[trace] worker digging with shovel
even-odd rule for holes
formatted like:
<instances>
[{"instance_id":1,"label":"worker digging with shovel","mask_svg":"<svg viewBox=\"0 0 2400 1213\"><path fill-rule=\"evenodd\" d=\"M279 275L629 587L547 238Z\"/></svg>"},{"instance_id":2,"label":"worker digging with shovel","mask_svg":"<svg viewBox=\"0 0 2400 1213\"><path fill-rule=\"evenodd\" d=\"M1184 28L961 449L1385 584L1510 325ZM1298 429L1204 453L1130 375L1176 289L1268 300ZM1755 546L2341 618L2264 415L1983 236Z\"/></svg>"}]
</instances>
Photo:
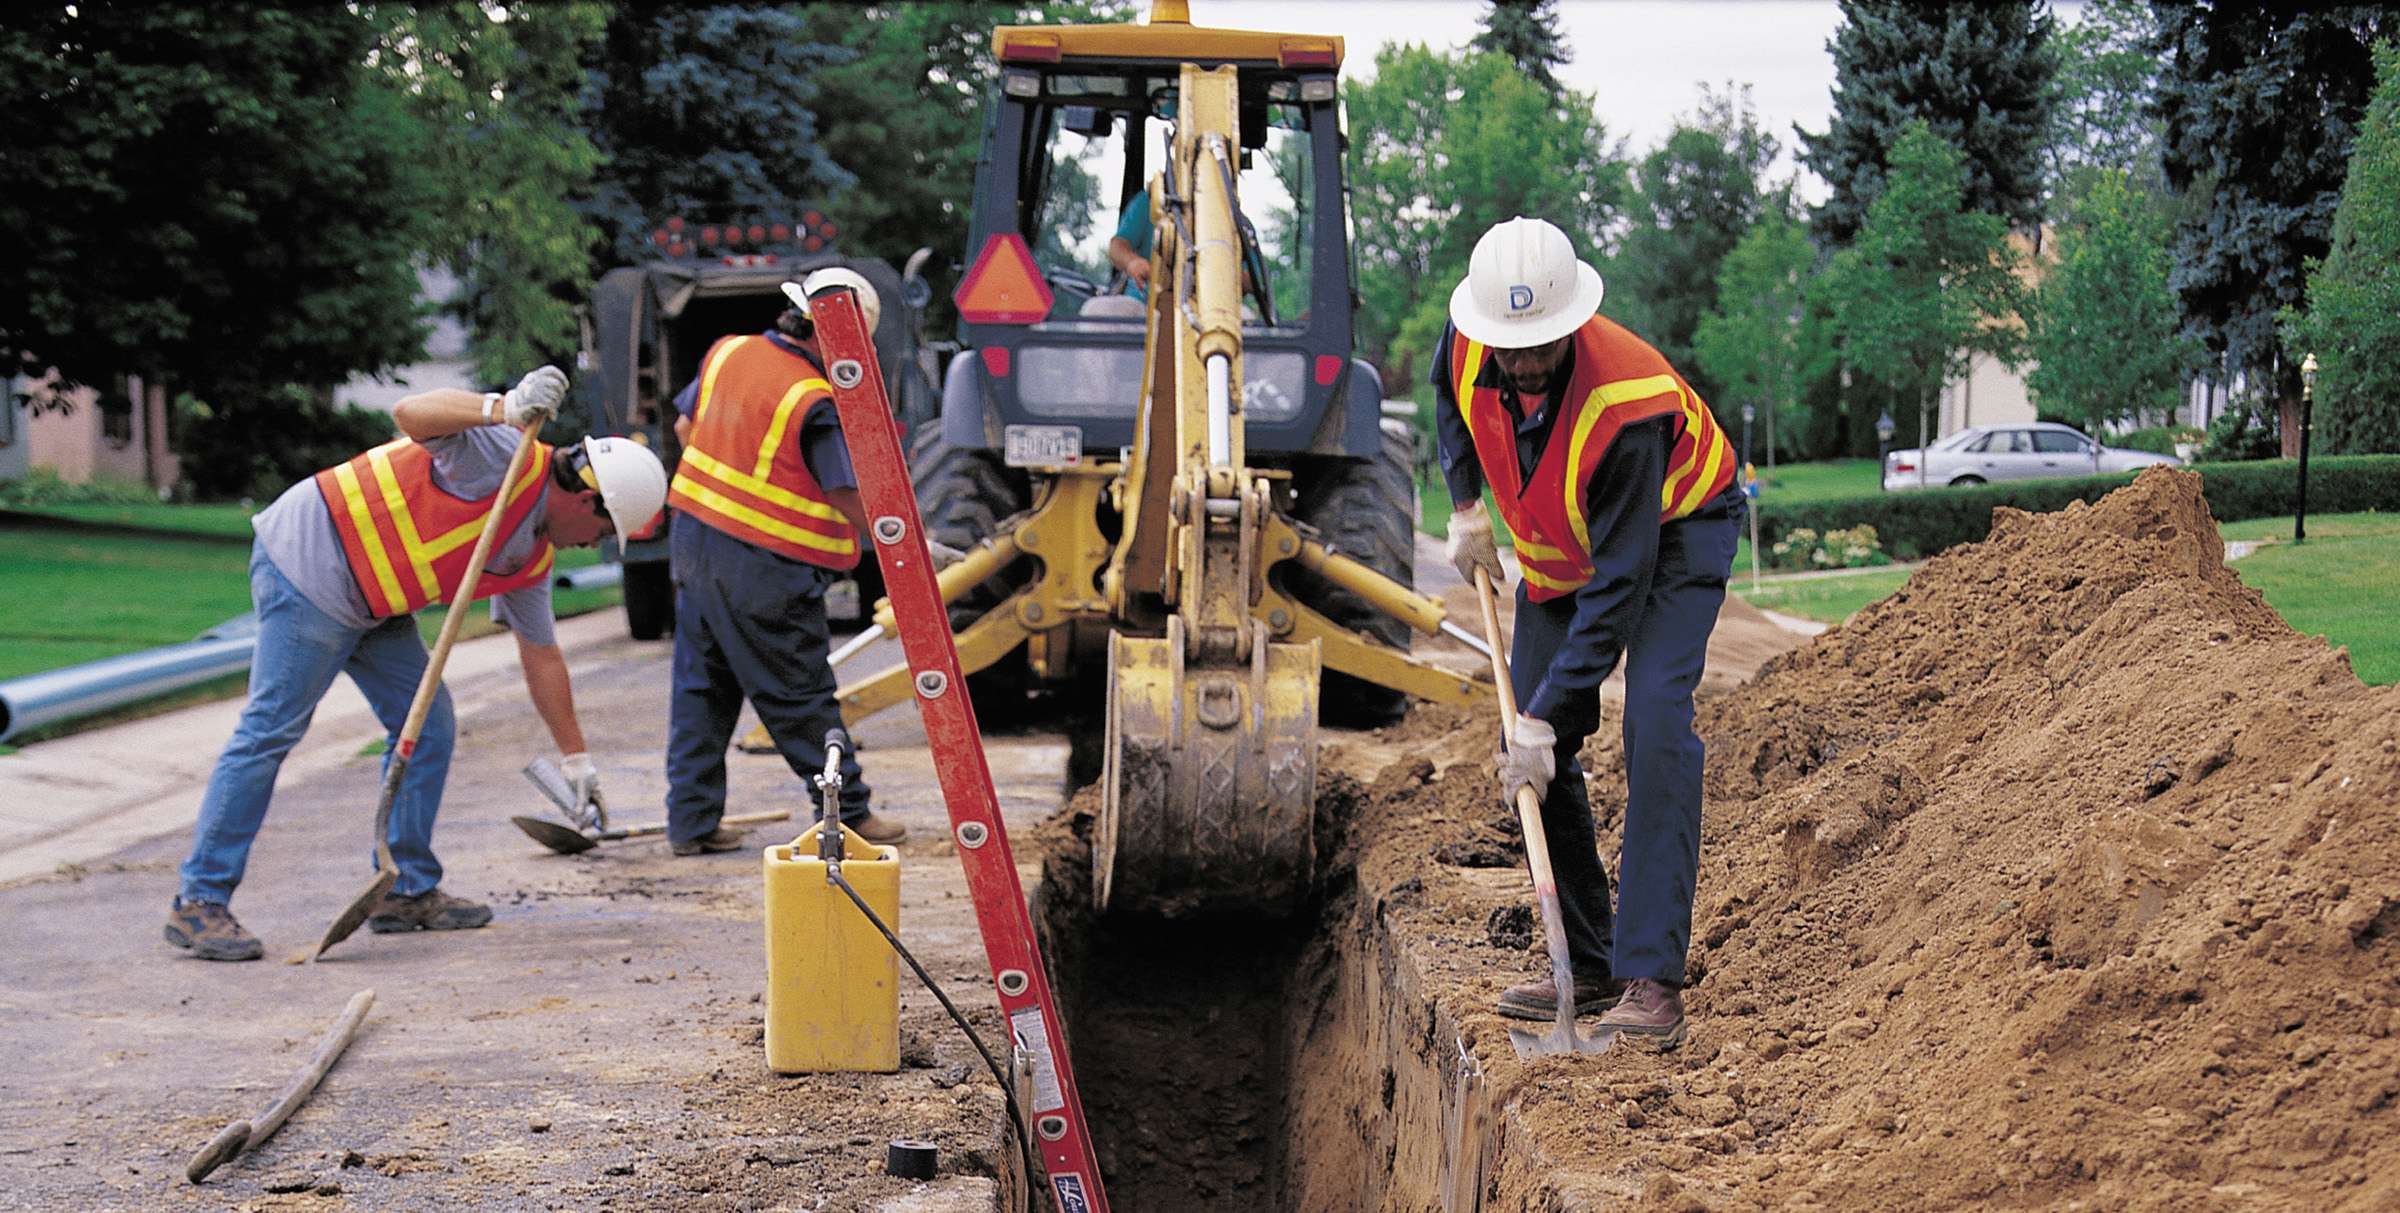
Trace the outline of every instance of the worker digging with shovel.
<instances>
[{"instance_id":1,"label":"worker digging with shovel","mask_svg":"<svg viewBox=\"0 0 2400 1213\"><path fill-rule=\"evenodd\" d=\"M1744 506L1730 446L1704 403L1653 347L1598 313L1604 284L1556 225L1523 216L1492 227L1477 243L1434 360L1440 459L1454 504L1447 537L1450 559L1471 585L1480 569L1497 585L1505 580L1482 496L1489 486L1520 563L1510 668L1517 702L1497 771L1504 805L1527 787L1540 797L1540 826L1550 842L1577 1014L1603 1009L1601 1033L1671 1048L1685 1037L1682 994L1701 827L1703 746L1693 729L1693 698L1733 561ZM1622 658L1626 668L1624 740L1629 783L1614 917L1578 749L1598 725L1599 687ZM1556 978L1508 987L1497 1000L1503 1016L1551 1020L1560 994Z\"/></svg>"},{"instance_id":2,"label":"worker digging with shovel","mask_svg":"<svg viewBox=\"0 0 2400 1213\"><path fill-rule=\"evenodd\" d=\"M523 473L503 486L518 445L565 400L568 379L558 369L543 366L504 395L445 389L411 395L393 409L402 437L295 484L255 517L251 580L259 631L245 709L211 776L164 934L169 943L210 961L260 957L262 944L227 909L269 805L276 774L337 674L348 673L387 729L399 736L429 659L412 612L453 598L471 563L488 515L500 511L495 545L472 596L493 598L492 616L514 631L527 691L563 756L562 765L582 801L598 801L598 780L576 715L567 665L555 640L550 577L556 548L591 545L608 533L642 527L663 507L666 472L651 451L625 438L591 438L556 449L534 442ZM367 925L376 932L476 928L491 921L490 908L442 892L431 835L449 764L455 722L446 692L433 699L393 800L386 838L398 880L368 911Z\"/></svg>"}]
</instances>

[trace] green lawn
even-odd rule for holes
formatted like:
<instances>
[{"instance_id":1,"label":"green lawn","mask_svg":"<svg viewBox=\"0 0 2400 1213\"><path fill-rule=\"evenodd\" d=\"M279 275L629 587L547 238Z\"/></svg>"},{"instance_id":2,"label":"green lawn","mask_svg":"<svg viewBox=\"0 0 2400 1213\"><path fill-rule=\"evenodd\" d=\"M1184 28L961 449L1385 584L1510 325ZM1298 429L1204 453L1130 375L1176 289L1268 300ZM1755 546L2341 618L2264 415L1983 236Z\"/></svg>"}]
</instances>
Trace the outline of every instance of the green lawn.
<instances>
[{"instance_id":1,"label":"green lawn","mask_svg":"<svg viewBox=\"0 0 2400 1213\"><path fill-rule=\"evenodd\" d=\"M2400 619L2391 606L2400 589L2400 514L2353 513L2309 517L2307 543L2291 544L2292 518L2250 520L2225 526L2227 538L2269 541L2264 547L2230 566L2245 583L2258 590L2296 630L2349 648L2352 666L2362 681L2376 686L2400 682Z\"/></svg>"},{"instance_id":2,"label":"green lawn","mask_svg":"<svg viewBox=\"0 0 2400 1213\"><path fill-rule=\"evenodd\" d=\"M1786 580L1764 579L1756 591L1751 591L1746 562L1737 566L1732 589L1754 607L1828 623L1840 623L1863 607L1896 591L1914 570L1898 568L1878 569L1853 575Z\"/></svg>"},{"instance_id":3,"label":"green lawn","mask_svg":"<svg viewBox=\"0 0 2400 1213\"><path fill-rule=\"evenodd\" d=\"M201 504L131 503L78 503L74 504L42 504L13 507L22 512L55 516L79 521L122 525L196 534L247 539L251 533L250 518L254 510L237 503Z\"/></svg>"},{"instance_id":4,"label":"green lawn","mask_svg":"<svg viewBox=\"0 0 2400 1213\"><path fill-rule=\"evenodd\" d=\"M213 626L249 611L248 546L214 539L91 533L31 526L0 526L0 678L15 677L192 639ZM198 510L196 518L151 517L142 524L212 534L235 507L155 507ZM555 606L563 617L615 604L619 590L558 592ZM560 567L573 568L596 563L597 551L582 549L559 554ZM442 610L419 612L419 628L429 641L441 627ZM481 610L461 630L470 637L495 630Z\"/></svg>"},{"instance_id":5,"label":"green lawn","mask_svg":"<svg viewBox=\"0 0 2400 1213\"><path fill-rule=\"evenodd\" d=\"M1849 459L1830 461L1784 464L1770 471L1762 466L1758 471L1763 483L1761 501L1766 504L1795 504L1835 498L1872 495L1880 491L1879 462L1873 459Z\"/></svg>"}]
</instances>

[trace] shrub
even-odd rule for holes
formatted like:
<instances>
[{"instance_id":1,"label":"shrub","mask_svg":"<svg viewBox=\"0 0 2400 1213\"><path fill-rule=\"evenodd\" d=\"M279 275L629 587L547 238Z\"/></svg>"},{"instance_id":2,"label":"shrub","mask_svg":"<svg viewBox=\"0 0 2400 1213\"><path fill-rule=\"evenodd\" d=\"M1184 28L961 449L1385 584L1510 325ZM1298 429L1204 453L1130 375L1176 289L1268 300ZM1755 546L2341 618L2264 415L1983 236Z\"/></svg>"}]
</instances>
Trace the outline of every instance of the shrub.
<instances>
[{"instance_id":1,"label":"shrub","mask_svg":"<svg viewBox=\"0 0 2400 1213\"><path fill-rule=\"evenodd\" d=\"M2106 446L2183 457L2183 452L2177 449L2179 444L2187 444L2197 447L2206 437L2204 432L2195 428L2183 426L2160 426L2143 428L2107 438Z\"/></svg>"},{"instance_id":2,"label":"shrub","mask_svg":"<svg viewBox=\"0 0 2400 1213\"><path fill-rule=\"evenodd\" d=\"M0 507L11 507L80 504L115 504L156 502L158 494L139 482L104 476L95 476L81 484L64 482L53 467L34 467L22 479L0 483Z\"/></svg>"},{"instance_id":3,"label":"shrub","mask_svg":"<svg viewBox=\"0 0 2400 1213\"><path fill-rule=\"evenodd\" d=\"M2272 459L2280 456L2281 440L2275 419L2254 416L2247 408L2236 405L2219 413L2210 423L2200 454L2201 462L2225 462Z\"/></svg>"},{"instance_id":4,"label":"shrub","mask_svg":"<svg viewBox=\"0 0 2400 1213\"><path fill-rule=\"evenodd\" d=\"M1890 558L1882 549L1880 537L1873 525L1861 524L1850 528L1823 532L1804 527L1791 530L1772 545L1769 563L1778 570L1795 571L1866 567L1890 564Z\"/></svg>"},{"instance_id":5,"label":"shrub","mask_svg":"<svg viewBox=\"0 0 2400 1213\"><path fill-rule=\"evenodd\" d=\"M2056 511L2075 501L2093 501L2132 480L2132 474L2013 482L1964 488L1942 488L1759 507L1759 543L1770 553L1805 530L1818 547L1833 533L1863 525L1871 527L1893 559L1917 559L1988 536L1993 508L2005 505L2036 512ZM2294 460L2264 460L2196 465L2211 514L2220 522L2291 514L2298 466ZM2309 510L2313 513L2400 511L2400 454L2311 458Z\"/></svg>"}]
</instances>

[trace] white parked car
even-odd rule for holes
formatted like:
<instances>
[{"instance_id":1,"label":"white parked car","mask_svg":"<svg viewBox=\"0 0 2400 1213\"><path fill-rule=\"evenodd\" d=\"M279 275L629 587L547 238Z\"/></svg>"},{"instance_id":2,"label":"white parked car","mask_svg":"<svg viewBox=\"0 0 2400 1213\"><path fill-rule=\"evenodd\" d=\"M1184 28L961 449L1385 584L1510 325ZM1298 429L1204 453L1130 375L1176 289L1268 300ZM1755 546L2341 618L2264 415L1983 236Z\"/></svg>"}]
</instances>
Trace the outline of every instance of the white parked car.
<instances>
[{"instance_id":1,"label":"white parked car","mask_svg":"<svg viewBox=\"0 0 2400 1213\"><path fill-rule=\"evenodd\" d=\"M1882 484L1886 491L1912 490L1922 487L1969 486L2001 481L2086 476L2136 470L2153 464L2181 465L2183 461L2172 456L2104 446L2071 427L2053 423L2019 423L1968 428L1935 441L1925 454L1914 448L1890 452L1883 461Z\"/></svg>"}]
</instances>

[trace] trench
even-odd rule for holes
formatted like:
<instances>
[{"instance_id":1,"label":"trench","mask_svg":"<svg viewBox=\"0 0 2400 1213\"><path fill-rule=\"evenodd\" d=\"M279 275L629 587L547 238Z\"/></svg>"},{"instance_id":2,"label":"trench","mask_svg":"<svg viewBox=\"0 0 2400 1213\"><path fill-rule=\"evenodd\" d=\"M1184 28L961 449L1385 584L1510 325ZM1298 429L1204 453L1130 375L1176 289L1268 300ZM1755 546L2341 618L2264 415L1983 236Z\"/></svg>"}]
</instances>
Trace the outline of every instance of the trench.
<instances>
[{"instance_id":1,"label":"trench","mask_svg":"<svg viewBox=\"0 0 2400 1213\"><path fill-rule=\"evenodd\" d=\"M1032 904L1065 1020L1069 1048L1112 1208L1152 1213L1362 1213L1372 1210L1435 1210L1464 1213L1483 1208L1503 1128L1490 1111L1479 1067L1453 1022L1436 1007L1404 946L1382 927L1378 906L1362 903L1344 870L1329 872L1317 901L1289 919L1176 922L1095 916L1090 908L1088 850L1054 840Z\"/></svg>"}]
</instances>

